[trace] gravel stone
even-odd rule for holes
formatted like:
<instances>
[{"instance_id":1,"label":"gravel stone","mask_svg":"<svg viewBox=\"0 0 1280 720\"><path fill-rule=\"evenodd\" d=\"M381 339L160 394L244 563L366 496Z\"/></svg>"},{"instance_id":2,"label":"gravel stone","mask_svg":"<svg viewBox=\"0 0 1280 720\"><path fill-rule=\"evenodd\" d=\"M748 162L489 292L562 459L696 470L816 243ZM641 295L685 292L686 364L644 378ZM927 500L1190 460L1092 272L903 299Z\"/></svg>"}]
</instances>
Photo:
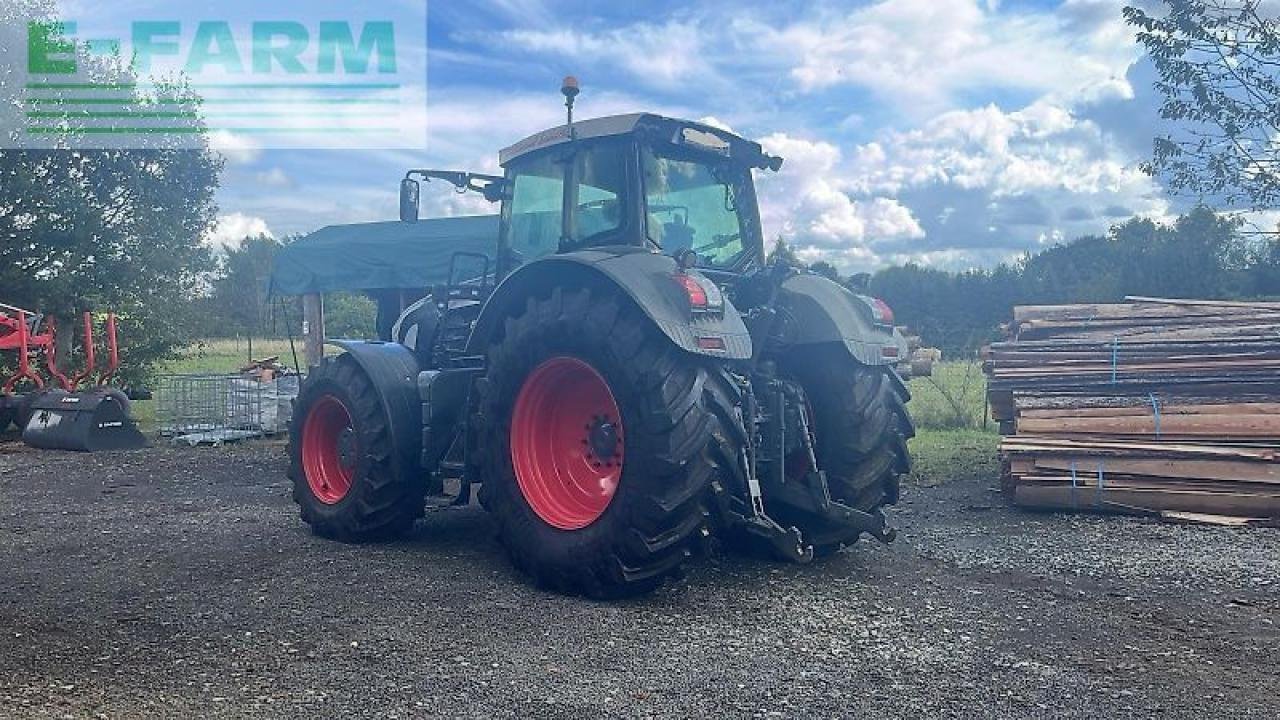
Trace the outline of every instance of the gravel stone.
<instances>
[{"instance_id":1,"label":"gravel stone","mask_svg":"<svg viewBox=\"0 0 1280 720\"><path fill-rule=\"evenodd\" d=\"M1280 531L1163 525L1145 519L1033 514L1008 509L988 481L958 480L930 488L908 487L892 516L901 533L892 546L866 541L826 561L803 567L732 555L695 562L684 579L642 599L606 605L542 592L513 572L496 543L488 517L477 507L430 512L406 541L350 547L311 536L289 499L283 445L260 441L213 449L168 447L95 455L35 451L9 441L0 452L0 717L139 717L280 718L539 717L1063 717L1274 718L1280 715L1280 598Z\"/></svg>"}]
</instances>

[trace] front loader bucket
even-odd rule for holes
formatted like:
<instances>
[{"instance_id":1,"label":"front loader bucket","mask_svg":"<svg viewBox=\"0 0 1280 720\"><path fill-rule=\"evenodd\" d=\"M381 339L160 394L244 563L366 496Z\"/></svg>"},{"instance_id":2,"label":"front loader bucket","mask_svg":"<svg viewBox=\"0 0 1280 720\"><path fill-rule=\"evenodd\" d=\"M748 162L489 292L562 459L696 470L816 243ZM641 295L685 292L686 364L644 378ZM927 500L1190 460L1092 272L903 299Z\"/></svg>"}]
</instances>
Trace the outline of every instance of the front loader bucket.
<instances>
[{"instance_id":1,"label":"front loader bucket","mask_svg":"<svg viewBox=\"0 0 1280 720\"><path fill-rule=\"evenodd\" d=\"M145 446L145 438L127 413L127 401L120 391L104 388L80 392L50 391L37 395L32 404L32 415L23 432L23 442L33 447L44 449L57 449L88 452L139 448Z\"/></svg>"}]
</instances>

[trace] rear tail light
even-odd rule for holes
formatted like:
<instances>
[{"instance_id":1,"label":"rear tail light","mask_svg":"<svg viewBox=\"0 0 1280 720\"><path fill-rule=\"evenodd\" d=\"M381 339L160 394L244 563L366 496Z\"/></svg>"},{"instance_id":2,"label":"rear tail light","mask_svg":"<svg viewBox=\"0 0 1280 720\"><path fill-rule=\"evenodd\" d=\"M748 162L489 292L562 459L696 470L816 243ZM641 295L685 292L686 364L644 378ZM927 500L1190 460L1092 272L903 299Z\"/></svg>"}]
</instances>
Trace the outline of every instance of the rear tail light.
<instances>
[{"instance_id":1,"label":"rear tail light","mask_svg":"<svg viewBox=\"0 0 1280 720\"><path fill-rule=\"evenodd\" d=\"M724 297L720 289L714 282L698 273L678 272L672 277L683 291L689 303L690 310L695 313L718 313L724 310Z\"/></svg>"},{"instance_id":2,"label":"rear tail light","mask_svg":"<svg viewBox=\"0 0 1280 720\"><path fill-rule=\"evenodd\" d=\"M893 325L895 320L893 311L884 301L878 298L872 298L872 302L873 314L877 323L884 325Z\"/></svg>"},{"instance_id":3,"label":"rear tail light","mask_svg":"<svg viewBox=\"0 0 1280 720\"><path fill-rule=\"evenodd\" d=\"M706 291L692 276L682 273L674 276L677 283L684 289L692 309L697 310L705 310L708 306L708 297Z\"/></svg>"}]
</instances>

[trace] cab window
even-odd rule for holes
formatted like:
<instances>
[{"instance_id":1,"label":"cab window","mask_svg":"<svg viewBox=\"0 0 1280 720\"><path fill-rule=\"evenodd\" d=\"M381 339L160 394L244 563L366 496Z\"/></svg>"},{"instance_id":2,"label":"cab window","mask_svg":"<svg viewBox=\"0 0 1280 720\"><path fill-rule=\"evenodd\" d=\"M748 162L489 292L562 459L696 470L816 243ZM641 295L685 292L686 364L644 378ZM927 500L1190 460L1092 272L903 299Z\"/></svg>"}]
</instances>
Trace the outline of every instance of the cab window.
<instances>
[{"instance_id":1,"label":"cab window","mask_svg":"<svg viewBox=\"0 0 1280 720\"><path fill-rule=\"evenodd\" d=\"M513 173L508 244L514 260L518 264L556 252L561 237L564 195L564 163L550 153L530 160Z\"/></svg>"},{"instance_id":2,"label":"cab window","mask_svg":"<svg viewBox=\"0 0 1280 720\"><path fill-rule=\"evenodd\" d=\"M625 147L622 143L604 143L584 148L575 154L575 178L578 184L574 218L574 230L572 240L576 242L588 242L594 237L617 229L622 225L623 193L626 180Z\"/></svg>"},{"instance_id":3,"label":"cab window","mask_svg":"<svg viewBox=\"0 0 1280 720\"><path fill-rule=\"evenodd\" d=\"M744 179L742 170L736 170L720 161L691 155L662 153L646 148L641 159L647 212L646 229L649 238L670 255L689 249L697 254L700 265L717 268L731 268L747 252L742 237L745 222L737 197Z\"/></svg>"}]
</instances>

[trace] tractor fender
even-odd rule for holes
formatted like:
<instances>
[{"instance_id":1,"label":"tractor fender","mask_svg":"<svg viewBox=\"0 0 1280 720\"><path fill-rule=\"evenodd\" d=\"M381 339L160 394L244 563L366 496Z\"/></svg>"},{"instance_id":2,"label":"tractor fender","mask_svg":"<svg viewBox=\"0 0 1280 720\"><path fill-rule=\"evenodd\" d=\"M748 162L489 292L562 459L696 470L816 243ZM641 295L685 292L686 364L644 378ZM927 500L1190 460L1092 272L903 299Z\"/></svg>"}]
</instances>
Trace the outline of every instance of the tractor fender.
<instances>
[{"instance_id":1,"label":"tractor fender","mask_svg":"<svg viewBox=\"0 0 1280 720\"><path fill-rule=\"evenodd\" d=\"M810 273L801 273L786 278L780 287L777 303L782 320L775 339L784 347L837 343L841 343L858 363L870 366L894 365L898 362L897 351L899 346L892 326L877 324L874 313L869 303L840 285L822 276ZM893 347L893 356L885 357L885 347Z\"/></svg>"},{"instance_id":2,"label":"tractor fender","mask_svg":"<svg viewBox=\"0 0 1280 720\"><path fill-rule=\"evenodd\" d=\"M393 465L398 478L403 481L414 480L423 474L420 466L422 425L421 416L421 401L418 396L417 381L419 366L411 350L397 343L378 341L344 340L327 340L326 343L343 349L348 357L364 371L378 395L393 443Z\"/></svg>"},{"instance_id":3,"label":"tractor fender","mask_svg":"<svg viewBox=\"0 0 1280 720\"><path fill-rule=\"evenodd\" d=\"M468 342L468 352L481 355L505 317L518 313L529 297L544 293L547 288L557 286L599 286L603 284L616 288L632 300L674 345L689 353L724 359L749 359L752 354L751 337L739 312L725 296L723 311L712 314L691 312L687 293L675 279L680 270L673 258L639 248L599 248L549 256L525 264L508 275L498 286L485 304Z\"/></svg>"}]
</instances>

